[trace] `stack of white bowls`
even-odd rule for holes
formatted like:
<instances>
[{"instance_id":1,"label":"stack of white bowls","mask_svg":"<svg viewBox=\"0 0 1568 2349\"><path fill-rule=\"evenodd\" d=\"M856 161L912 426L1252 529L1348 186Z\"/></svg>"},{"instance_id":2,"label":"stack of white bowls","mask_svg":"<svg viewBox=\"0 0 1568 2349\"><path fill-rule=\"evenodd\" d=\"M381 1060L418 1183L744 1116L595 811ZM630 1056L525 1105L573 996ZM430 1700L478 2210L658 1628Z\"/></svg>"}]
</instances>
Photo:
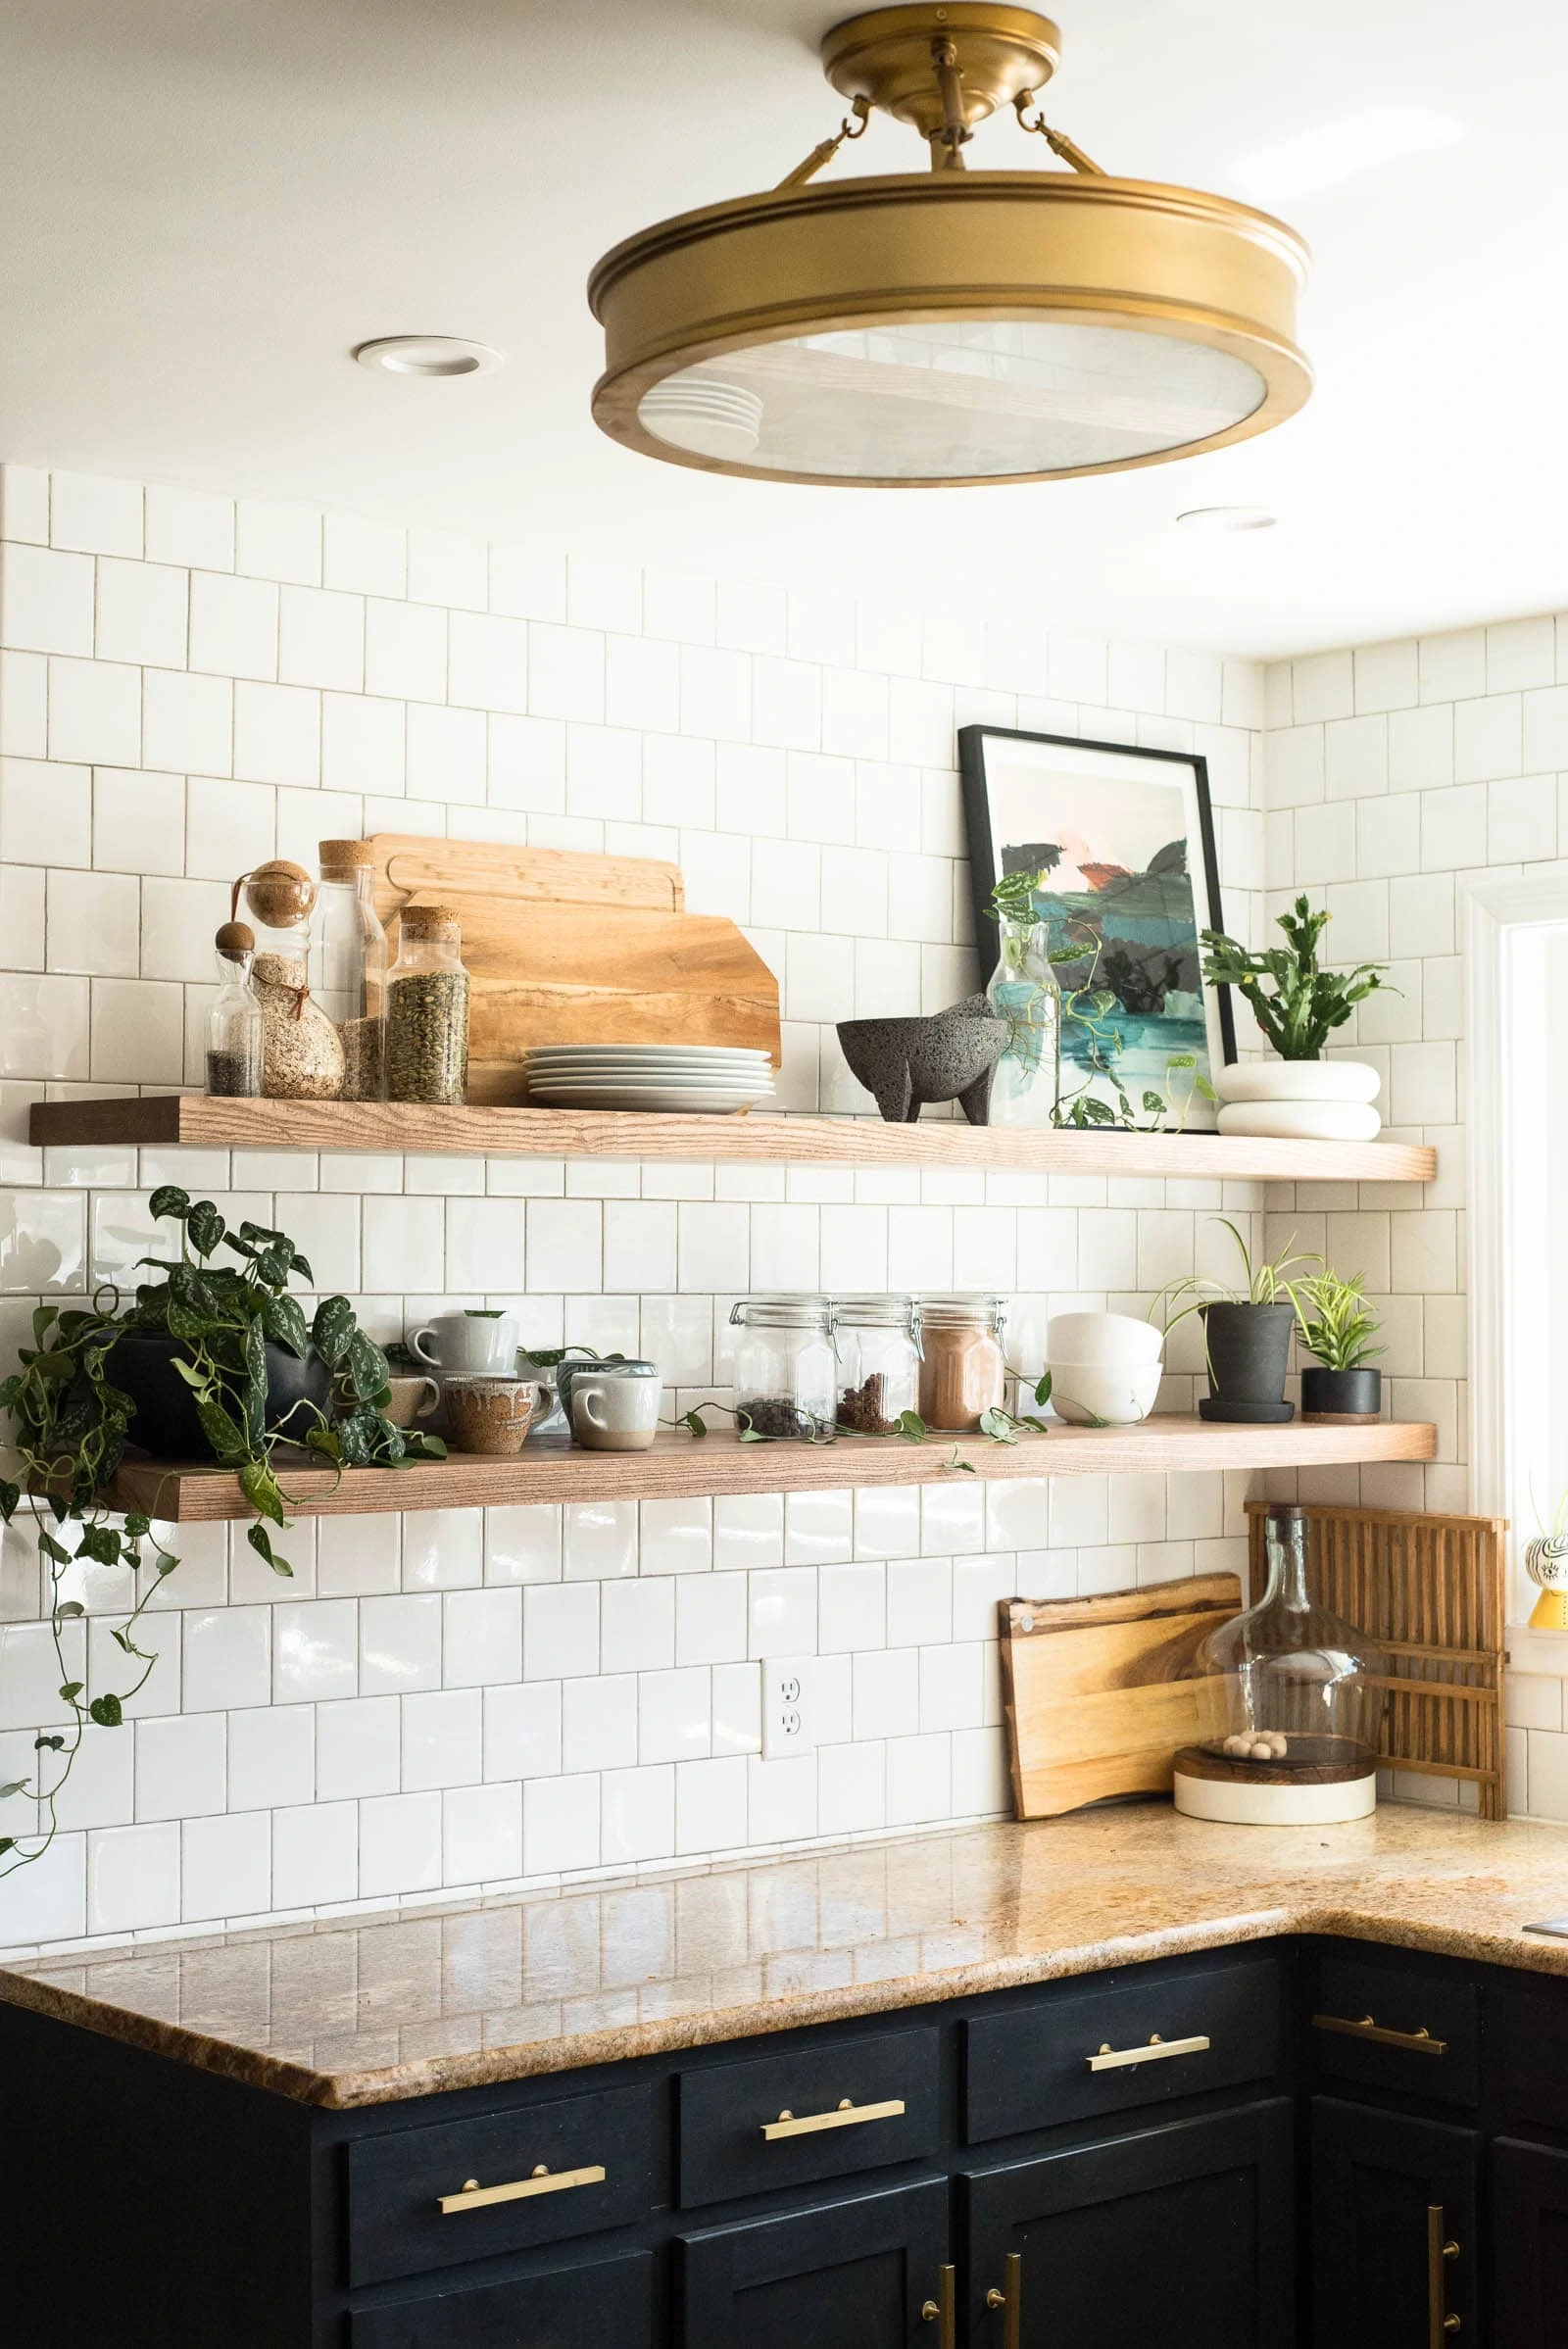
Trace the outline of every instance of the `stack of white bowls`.
<instances>
[{"instance_id":1,"label":"stack of white bowls","mask_svg":"<svg viewBox=\"0 0 1568 2349\"><path fill-rule=\"evenodd\" d=\"M1082 1311L1053 1316L1047 1330L1047 1365L1053 1378L1051 1405L1059 1417L1073 1425L1127 1425L1143 1420L1153 1407L1162 1375L1163 1331L1143 1319L1109 1312Z\"/></svg>"},{"instance_id":2,"label":"stack of white bowls","mask_svg":"<svg viewBox=\"0 0 1568 2349\"><path fill-rule=\"evenodd\" d=\"M1375 1103L1380 1088L1380 1073L1373 1065L1347 1060L1291 1061L1270 1059L1226 1065L1215 1072L1214 1082L1223 1103L1216 1121L1222 1134L1361 1143L1377 1138L1382 1121Z\"/></svg>"}]
</instances>

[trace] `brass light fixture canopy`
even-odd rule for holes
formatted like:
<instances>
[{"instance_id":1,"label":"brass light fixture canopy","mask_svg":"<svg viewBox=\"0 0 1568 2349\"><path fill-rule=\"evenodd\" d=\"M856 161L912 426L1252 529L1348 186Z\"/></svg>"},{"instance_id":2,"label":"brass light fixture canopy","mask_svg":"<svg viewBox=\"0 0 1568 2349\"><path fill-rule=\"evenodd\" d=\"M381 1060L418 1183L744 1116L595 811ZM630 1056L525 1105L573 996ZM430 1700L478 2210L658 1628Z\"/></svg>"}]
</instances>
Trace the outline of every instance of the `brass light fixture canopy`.
<instances>
[{"instance_id":1,"label":"brass light fixture canopy","mask_svg":"<svg viewBox=\"0 0 1568 2349\"><path fill-rule=\"evenodd\" d=\"M1283 222L1216 195L1109 176L1025 107L1055 69L1060 38L1053 23L1027 9L955 1L875 10L834 27L821 45L826 73L853 114L780 187L675 217L622 242L596 265L587 290L606 333L607 367L592 396L595 419L627 448L710 471L830 485L921 487L1052 478L1119 470L1200 453L1273 427L1305 403L1311 373L1294 336L1307 251ZM929 139L932 171L805 184L876 105ZM968 171L963 152L974 123L1005 104L1074 169Z\"/></svg>"}]
</instances>

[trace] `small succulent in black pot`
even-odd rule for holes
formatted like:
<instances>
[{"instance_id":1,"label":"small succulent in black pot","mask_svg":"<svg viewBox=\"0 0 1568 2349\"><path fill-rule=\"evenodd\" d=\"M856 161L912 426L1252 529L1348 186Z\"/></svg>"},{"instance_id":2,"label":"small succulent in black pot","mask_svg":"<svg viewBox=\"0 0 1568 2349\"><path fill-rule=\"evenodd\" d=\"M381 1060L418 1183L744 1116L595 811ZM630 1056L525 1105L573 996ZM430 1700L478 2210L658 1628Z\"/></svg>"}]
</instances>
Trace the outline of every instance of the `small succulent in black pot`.
<instances>
[{"instance_id":1,"label":"small succulent in black pot","mask_svg":"<svg viewBox=\"0 0 1568 2349\"><path fill-rule=\"evenodd\" d=\"M1385 1349L1370 1344L1381 1325L1365 1301L1363 1273L1343 1278L1326 1268L1301 1286L1302 1348L1316 1358L1317 1367L1303 1368L1301 1381L1302 1418L1329 1424L1374 1421L1382 1415L1382 1373L1370 1360Z\"/></svg>"}]
</instances>

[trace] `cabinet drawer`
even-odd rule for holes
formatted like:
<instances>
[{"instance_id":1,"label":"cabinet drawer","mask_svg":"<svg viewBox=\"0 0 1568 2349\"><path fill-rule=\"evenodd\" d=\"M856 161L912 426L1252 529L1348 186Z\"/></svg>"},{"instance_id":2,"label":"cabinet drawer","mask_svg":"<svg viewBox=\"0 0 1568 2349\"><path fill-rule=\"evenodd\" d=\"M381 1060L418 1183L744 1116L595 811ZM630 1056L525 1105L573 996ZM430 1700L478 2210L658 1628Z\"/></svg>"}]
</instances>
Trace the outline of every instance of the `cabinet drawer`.
<instances>
[{"instance_id":1,"label":"cabinet drawer","mask_svg":"<svg viewBox=\"0 0 1568 2349\"><path fill-rule=\"evenodd\" d=\"M681 2205L689 2208L767 2190L849 2175L926 2155L938 2142L939 2032L925 2030L878 2034L808 2049L785 2049L766 2058L694 2068L679 2077L679 2166Z\"/></svg>"},{"instance_id":2,"label":"cabinet drawer","mask_svg":"<svg viewBox=\"0 0 1568 2349\"><path fill-rule=\"evenodd\" d=\"M598 2264L560 2269L521 2280L459 2290L354 2315L350 2322L351 2349L582 2349L583 2342L597 2340L611 2349L647 2349L651 2336L651 2255L644 2251Z\"/></svg>"},{"instance_id":3,"label":"cabinet drawer","mask_svg":"<svg viewBox=\"0 0 1568 2349\"><path fill-rule=\"evenodd\" d=\"M1270 2076L1277 2069L1279 2044L1279 1976L1270 1957L1221 1970L1125 1979L1088 1991L1045 1994L1038 2000L971 2020L966 2027L965 2136L974 2143L1102 2114L1112 2114Z\"/></svg>"},{"instance_id":4,"label":"cabinet drawer","mask_svg":"<svg viewBox=\"0 0 1568 2349\"><path fill-rule=\"evenodd\" d=\"M549 2101L501 2113L360 2138L348 2147L348 2280L357 2285L592 2232L630 2222L647 2210L652 2194L653 2090L640 2086Z\"/></svg>"},{"instance_id":5,"label":"cabinet drawer","mask_svg":"<svg viewBox=\"0 0 1568 2349\"><path fill-rule=\"evenodd\" d=\"M1437 2101L1473 2106L1478 2096L1479 1999L1475 1985L1430 1974L1418 1965L1394 1966L1335 1953L1318 1955L1308 1976L1307 2054L1316 2077L1392 2089Z\"/></svg>"}]
</instances>

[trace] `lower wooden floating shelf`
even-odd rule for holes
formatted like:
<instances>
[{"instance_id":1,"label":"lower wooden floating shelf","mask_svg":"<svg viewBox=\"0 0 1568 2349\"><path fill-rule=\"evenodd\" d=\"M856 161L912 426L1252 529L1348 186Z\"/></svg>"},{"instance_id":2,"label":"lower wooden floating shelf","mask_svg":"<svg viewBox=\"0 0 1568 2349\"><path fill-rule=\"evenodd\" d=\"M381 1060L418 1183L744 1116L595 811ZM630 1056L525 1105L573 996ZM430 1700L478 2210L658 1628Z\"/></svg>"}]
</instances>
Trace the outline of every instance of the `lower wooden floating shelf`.
<instances>
[{"instance_id":1,"label":"lower wooden floating shelf","mask_svg":"<svg viewBox=\"0 0 1568 2349\"><path fill-rule=\"evenodd\" d=\"M1393 1141L1353 1144L1218 1135L979 1127L941 1119L892 1125L875 1118L791 1114L711 1116L527 1107L225 1099L195 1095L149 1096L37 1102L30 1108L29 1135L33 1145L92 1148L118 1145L545 1156L935 1166L1166 1179L1432 1182L1437 1154L1431 1146Z\"/></svg>"},{"instance_id":2,"label":"lower wooden floating shelf","mask_svg":"<svg viewBox=\"0 0 1568 2349\"><path fill-rule=\"evenodd\" d=\"M744 1444L732 1435L662 1435L649 1452L596 1453L558 1444L531 1444L514 1460L462 1454L398 1470L354 1468L335 1480L331 1472L306 1465L278 1472L293 1508L302 1516L416 1512L432 1509L918 1485L947 1481L956 1456L986 1482L1056 1476L1313 1467L1348 1463L1431 1460L1437 1433L1431 1424L1386 1422L1359 1428L1218 1426L1188 1415L1160 1415L1131 1427L1026 1435L1010 1445L973 1437L912 1444L894 1439L848 1437L818 1446L801 1443ZM211 1466L146 1461L122 1465L106 1496L114 1506L177 1524L245 1518L251 1514L234 1476Z\"/></svg>"}]
</instances>

